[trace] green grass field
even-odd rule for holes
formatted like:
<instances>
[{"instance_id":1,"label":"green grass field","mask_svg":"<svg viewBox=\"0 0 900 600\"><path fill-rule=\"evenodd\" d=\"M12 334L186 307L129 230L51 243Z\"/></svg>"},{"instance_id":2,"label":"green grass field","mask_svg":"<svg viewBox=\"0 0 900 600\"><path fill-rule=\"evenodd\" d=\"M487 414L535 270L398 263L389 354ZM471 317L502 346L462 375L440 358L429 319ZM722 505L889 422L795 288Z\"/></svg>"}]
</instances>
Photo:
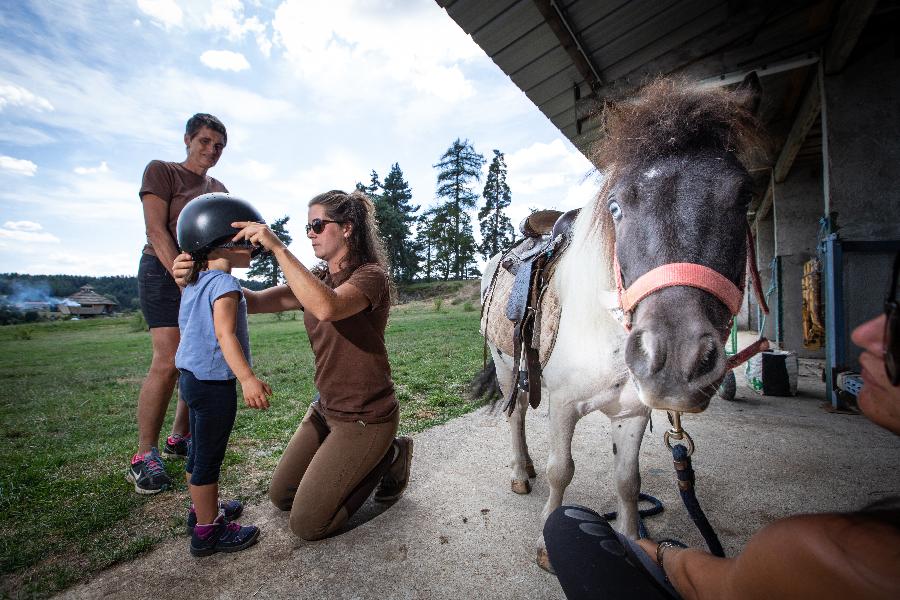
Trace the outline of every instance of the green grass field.
<instances>
[{"instance_id":1,"label":"green grass field","mask_svg":"<svg viewBox=\"0 0 900 600\"><path fill-rule=\"evenodd\" d=\"M150 334L135 329L131 318L115 318L0 327L0 564L0 595L7 597L44 597L119 561L131 559L165 538L182 536L188 500L182 477L175 478L177 490L148 497L138 496L124 478L129 459L136 448L135 400L150 360ZM418 302L394 308L386 335L401 411L401 431L416 432L472 410L476 406L466 398L466 384L482 363L482 342L478 332L478 311L469 303L444 303L438 312L434 302ZM240 405L221 479L222 495L260 502L280 453L304 414L313 393L313 361L300 314L251 316L251 339L257 374L272 385L275 392L270 411L252 411ZM167 469L172 476L181 473L182 461L167 461ZM174 410L173 402L162 435L169 431Z\"/></svg>"}]
</instances>

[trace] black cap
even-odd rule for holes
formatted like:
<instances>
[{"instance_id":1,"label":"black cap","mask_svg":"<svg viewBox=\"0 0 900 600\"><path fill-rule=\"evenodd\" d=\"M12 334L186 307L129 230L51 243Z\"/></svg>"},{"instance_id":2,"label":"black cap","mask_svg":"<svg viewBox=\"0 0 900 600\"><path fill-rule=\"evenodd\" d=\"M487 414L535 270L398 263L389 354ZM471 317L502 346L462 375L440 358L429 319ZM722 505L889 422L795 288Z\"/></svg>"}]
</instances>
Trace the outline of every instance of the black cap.
<instances>
[{"instance_id":1,"label":"black cap","mask_svg":"<svg viewBox=\"0 0 900 600\"><path fill-rule=\"evenodd\" d=\"M202 195L190 201L181 212L177 221L176 230L178 245L184 251L192 254L198 251L215 248L221 244L229 242L238 230L231 226L232 222L245 221L266 223L259 212L248 202L231 194L214 192Z\"/></svg>"}]
</instances>

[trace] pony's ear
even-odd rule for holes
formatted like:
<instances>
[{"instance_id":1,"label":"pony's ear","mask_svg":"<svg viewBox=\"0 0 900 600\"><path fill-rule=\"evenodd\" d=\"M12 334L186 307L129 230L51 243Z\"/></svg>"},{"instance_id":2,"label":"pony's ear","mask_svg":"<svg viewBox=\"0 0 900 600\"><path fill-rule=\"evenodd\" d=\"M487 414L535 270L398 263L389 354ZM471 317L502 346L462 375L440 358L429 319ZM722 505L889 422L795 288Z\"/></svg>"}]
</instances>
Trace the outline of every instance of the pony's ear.
<instances>
[{"instance_id":1,"label":"pony's ear","mask_svg":"<svg viewBox=\"0 0 900 600\"><path fill-rule=\"evenodd\" d=\"M757 114L760 105L762 94L762 88L757 72L753 71L746 75L742 82L735 88L734 93L738 95L740 101L748 111L755 115Z\"/></svg>"}]
</instances>

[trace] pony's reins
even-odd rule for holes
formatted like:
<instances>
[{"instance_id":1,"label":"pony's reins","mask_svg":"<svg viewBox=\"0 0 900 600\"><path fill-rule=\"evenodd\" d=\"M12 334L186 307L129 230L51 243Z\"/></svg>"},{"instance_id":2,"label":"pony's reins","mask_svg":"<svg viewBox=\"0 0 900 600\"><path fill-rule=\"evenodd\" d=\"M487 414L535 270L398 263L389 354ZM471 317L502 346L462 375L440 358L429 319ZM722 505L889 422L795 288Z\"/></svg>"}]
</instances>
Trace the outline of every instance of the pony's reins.
<instances>
[{"instance_id":1,"label":"pony's reins","mask_svg":"<svg viewBox=\"0 0 900 600\"><path fill-rule=\"evenodd\" d=\"M654 293L667 287L686 286L697 288L712 294L728 308L732 316L722 340L727 337L734 318L739 314L744 294L742 276L740 287L714 269L696 263L669 263L653 269L639 277L627 289L624 285L621 269L614 248L614 269L616 277L618 304L623 314L622 324L627 331L631 331L633 313L639 302ZM681 425L681 413L677 411L667 411L672 427L664 433L664 442L671 451L680 495L687 511L714 556L724 557L724 551L718 538L701 507L694 491L695 479L690 457L695 449L694 441ZM760 276L756 264L755 246L751 228L748 222L746 231L747 257L744 275L749 273L757 300L762 311L767 315L769 311L762 289ZM769 348L769 342L764 336L760 338L736 354L726 359L726 372L749 360L752 356ZM673 442L678 442L684 441L687 445Z\"/></svg>"}]
</instances>

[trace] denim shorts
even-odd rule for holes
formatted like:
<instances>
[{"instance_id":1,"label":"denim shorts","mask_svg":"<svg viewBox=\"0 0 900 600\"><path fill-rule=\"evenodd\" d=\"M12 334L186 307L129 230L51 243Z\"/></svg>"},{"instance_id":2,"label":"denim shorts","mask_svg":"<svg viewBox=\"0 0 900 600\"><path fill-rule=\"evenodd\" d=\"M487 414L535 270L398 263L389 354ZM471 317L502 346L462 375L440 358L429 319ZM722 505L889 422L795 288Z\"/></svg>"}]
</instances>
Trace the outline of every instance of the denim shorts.
<instances>
[{"instance_id":1,"label":"denim shorts","mask_svg":"<svg viewBox=\"0 0 900 600\"><path fill-rule=\"evenodd\" d=\"M181 397L189 407L191 441L184 470L190 475L190 484L195 485L217 484L228 441L235 421L237 406L236 380L198 380L189 370L181 370L179 381L179 389Z\"/></svg>"},{"instance_id":2,"label":"denim shorts","mask_svg":"<svg viewBox=\"0 0 900 600\"><path fill-rule=\"evenodd\" d=\"M139 265L138 276L138 288L141 309L149 328L164 327L178 327L178 317L181 295L180 289L171 275L165 268L156 256L142 254Z\"/></svg>"}]
</instances>

